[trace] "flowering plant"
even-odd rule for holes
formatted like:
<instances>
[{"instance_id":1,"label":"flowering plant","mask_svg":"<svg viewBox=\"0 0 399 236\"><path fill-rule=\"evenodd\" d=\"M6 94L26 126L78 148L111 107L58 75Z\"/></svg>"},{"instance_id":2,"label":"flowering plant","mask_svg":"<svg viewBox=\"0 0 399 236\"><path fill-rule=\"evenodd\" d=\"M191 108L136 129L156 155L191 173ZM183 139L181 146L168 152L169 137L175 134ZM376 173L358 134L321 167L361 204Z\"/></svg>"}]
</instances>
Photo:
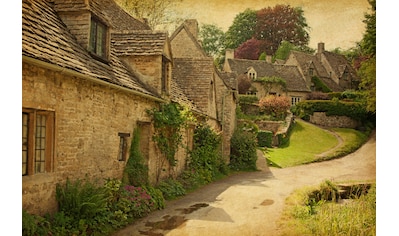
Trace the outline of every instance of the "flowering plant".
<instances>
[{"instance_id":1,"label":"flowering plant","mask_svg":"<svg viewBox=\"0 0 399 236\"><path fill-rule=\"evenodd\" d=\"M127 185L127 186L124 187L125 194L124 194L126 199L131 202L131 213L132 213L134 217L141 217L149 213L154 203L151 199L151 197L146 191L144 188Z\"/></svg>"}]
</instances>

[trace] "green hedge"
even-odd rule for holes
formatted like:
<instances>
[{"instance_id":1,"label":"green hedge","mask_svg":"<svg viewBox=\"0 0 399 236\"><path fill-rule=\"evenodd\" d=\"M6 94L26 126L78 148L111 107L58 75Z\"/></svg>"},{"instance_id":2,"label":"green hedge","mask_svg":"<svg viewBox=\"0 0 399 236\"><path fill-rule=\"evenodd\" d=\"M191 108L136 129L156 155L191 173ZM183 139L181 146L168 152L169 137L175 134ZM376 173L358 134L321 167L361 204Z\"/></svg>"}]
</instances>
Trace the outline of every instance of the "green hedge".
<instances>
[{"instance_id":1,"label":"green hedge","mask_svg":"<svg viewBox=\"0 0 399 236\"><path fill-rule=\"evenodd\" d=\"M261 130L257 133L257 138L259 148L260 147L272 147L273 132L269 131L265 131Z\"/></svg>"},{"instance_id":2,"label":"green hedge","mask_svg":"<svg viewBox=\"0 0 399 236\"><path fill-rule=\"evenodd\" d=\"M302 118L311 115L315 112L326 112L326 116L346 116L358 121L363 121L367 119L368 114L365 108L361 103L357 102L346 102L334 100L330 101L320 100L311 100L307 101L303 101L297 104L296 111L296 115Z\"/></svg>"}]
</instances>

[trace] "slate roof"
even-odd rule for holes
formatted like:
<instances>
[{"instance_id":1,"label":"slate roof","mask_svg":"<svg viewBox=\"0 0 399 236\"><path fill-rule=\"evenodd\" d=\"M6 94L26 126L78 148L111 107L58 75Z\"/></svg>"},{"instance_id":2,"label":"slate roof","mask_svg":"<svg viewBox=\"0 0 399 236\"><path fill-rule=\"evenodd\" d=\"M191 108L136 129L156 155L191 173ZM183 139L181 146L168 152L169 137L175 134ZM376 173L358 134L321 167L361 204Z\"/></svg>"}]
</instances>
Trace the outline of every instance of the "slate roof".
<instances>
[{"instance_id":1,"label":"slate roof","mask_svg":"<svg viewBox=\"0 0 399 236\"><path fill-rule=\"evenodd\" d=\"M48 1L23 0L22 5L22 55L55 65L64 68L114 84L148 95L159 98L159 96L151 92L132 72L128 70L117 56L115 49L111 46L110 51L109 65L92 58L86 49L78 44L75 37L71 34L54 9L52 3ZM81 0L80 4L72 5L75 6L83 7ZM64 0L65 4L69 3L76 1L68 1Z\"/></svg>"},{"instance_id":2,"label":"slate roof","mask_svg":"<svg viewBox=\"0 0 399 236\"><path fill-rule=\"evenodd\" d=\"M113 33L111 37L112 44L118 56L146 55L163 55L165 45L167 42L168 32L158 31L145 30L135 31L137 30L126 33Z\"/></svg>"},{"instance_id":3,"label":"slate roof","mask_svg":"<svg viewBox=\"0 0 399 236\"><path fill-rule=\"evenodd\" d=\"M252 67L256 72L258 78L265 77L270 77L274 76L282 78L286 81L286 87L288 91L295 91L310 92L310 89L306 85L306 83L296 66L283 65L277 64L273 64L260 60L236 59L227 59L230 66L231 70L239 75L246 74L249 68Z\"/></svg>"},{"instance_id":4,"label":"slate roof","mask_svg":"<svg viewBox=\"0 0 399 236\"><path fill-rule=\"evenodd\" d=\"M326 51L322 52L326 59L336 75L337 75L341 78L346 68L347 71L348 69L348 71L353 78L358 79L357 75L354 69L350 64L346 58L342 55Z\"/></svg>"},{"instance_id":5,"label":"slate roof","mask_svg":"<svg viewBox=\"0 0 399 236\"><path fill-rule=\"evenodd\" d=\"M317 59L316 55L313 55L302 52L296 51L291 51L291 52L295 57L301 68L304 73L306 73L308 70L312 62L314 66L317 74L320 76L318 77L324 77L328 78L329 76L328 72L326 70L319 60Z\"/></svg>"},{"instance_id":6,"label":"slate roof","mask_svg":"<svg viewBox=\"0 0 399 236\"><path fill-rule=\"evenodd\" d=\"M146 24L134 18L117 4L112 0L93 0L89 1L85 0L49 0L54 2L54 9L57 11L75 11L90 10L97 16L109 24L110 28L111 26L114 31L133 30L131 29L140 30L150 30L151 28Z\"/></svg>"}]
</instances>

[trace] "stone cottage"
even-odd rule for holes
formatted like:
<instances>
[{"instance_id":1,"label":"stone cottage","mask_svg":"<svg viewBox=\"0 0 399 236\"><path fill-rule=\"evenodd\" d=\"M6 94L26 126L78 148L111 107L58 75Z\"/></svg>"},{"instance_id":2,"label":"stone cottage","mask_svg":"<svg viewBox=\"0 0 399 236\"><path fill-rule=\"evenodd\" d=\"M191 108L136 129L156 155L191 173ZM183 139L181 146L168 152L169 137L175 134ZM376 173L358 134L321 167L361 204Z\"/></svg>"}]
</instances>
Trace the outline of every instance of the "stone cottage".
<instances>
[{"instance_id":1,"label":"stone cottage","mask_svg":"<svg viewBox=\"0 0 399 236\"><path fill-rule=\"evenodd\" d=\"M227 72L234 72L239 76L243 76L249 78L251 82L251 86L247 93L256 95L260 99L268 95L287 96L291 100L291 104L294 105L298 102L304 100L311 91L309 87L307 87L304 79L297 67L292 65L276 64L271 63L271 60L259 60L237 59L234 58L234 52L231 50L226 50L226 57L223 69ZM263 78L277 78L282 79L285 83L269 83L264 81Z\"/></svg>"},{"instance_id":2,"label":"stone cottage","mask_svg":"<svg viewBox=\"0 0 399 236\"><path fill-rule=\"evenodd\" d=\"M178 165L172 168L165 166L159 167L159 152L152 140L153 126L146 110L156 108L162 103L175 102L186 105L196 112L201 112L172 78L174 65L171 45L167 32L151 31L147 25L133 18L111 0L22 0L22 176L22 207L30 213L43 215L57 210L55 195L56 184L65 182L67 178L74 179L86 177L90 179L121 178L128 156L131 139L135 128L141 128L140 145L150 170L149 177L153 183L157 168L167 169L164 175L177 174L184 169L187 154L183 148L177 154ZM184 145L192 147L192 128L188 128L184 133Z\"/></svg>"},{"instance_id":3,"label":"stone cottage","mask_svg":"<svg viewBox=\"0 0 399 236\"><path fill-rule=\"evenodd\" d=\"M342 55L331 52L325 51L325 44L321 42L318 45L318 49L316 53L312 55L307 53L295 51L291 51L285 63L287 65L292 65L297 66L307 85L312 91L316 90L314 82L312 82L312 77L316 77L333 92L340 92L351 89L354 90L358 87L360 80L350 62Z\"/></svg>"},{"instance_id":4,"label":"stone cottage","mask_svg":"<svg viewBox=\"0 0 399 236\"><path fill-rule=\"evenodd\" d=\"M235 113L237 101L237 88L235 75L231 73L226 73L218 71L213 62L213 58L207 55L199 42L198 35L198 22L194 19L189 19L179 26L171 36L171 43L174 61L173 66L173 78L181 87L187 96L206 118L206 122L218 132L221 132L223 138L222 151L227 161L230 153L230 140L235 128Z\"/></svg>"}]
</instances>

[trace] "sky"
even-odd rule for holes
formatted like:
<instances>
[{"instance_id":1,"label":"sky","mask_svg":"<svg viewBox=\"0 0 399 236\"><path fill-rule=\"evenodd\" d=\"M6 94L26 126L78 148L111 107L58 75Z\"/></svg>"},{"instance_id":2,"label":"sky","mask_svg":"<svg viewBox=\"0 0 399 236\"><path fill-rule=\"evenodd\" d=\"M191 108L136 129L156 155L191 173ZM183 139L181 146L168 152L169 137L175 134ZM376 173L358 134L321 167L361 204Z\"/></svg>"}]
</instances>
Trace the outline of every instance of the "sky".
<instances>
[{"instance_id":1,"label":"sky","mask_svg":"<svg viewBox=\"0 0 399 236\"><path fill-rule=\"evenodd\" d=\"M309 47L316 49L319 42L325 42L325 50L332 50L338 48L345 50L355 46L362 38L365 30L365 25L362 21L364 20L364 14L369 11L370 6L367 0L352 0L350 1L344 0L247 0L183 0L179 5L179 11L191 18L196 18L200 24L214 24L219 26L225 33L233 21L236 15L248 8L255 10L259 10L263 8L272 7L278 4L290 5L292 7L301 7L304 11L304 15L310 28L310 36Z\"/></svg>"}]
</instances>

